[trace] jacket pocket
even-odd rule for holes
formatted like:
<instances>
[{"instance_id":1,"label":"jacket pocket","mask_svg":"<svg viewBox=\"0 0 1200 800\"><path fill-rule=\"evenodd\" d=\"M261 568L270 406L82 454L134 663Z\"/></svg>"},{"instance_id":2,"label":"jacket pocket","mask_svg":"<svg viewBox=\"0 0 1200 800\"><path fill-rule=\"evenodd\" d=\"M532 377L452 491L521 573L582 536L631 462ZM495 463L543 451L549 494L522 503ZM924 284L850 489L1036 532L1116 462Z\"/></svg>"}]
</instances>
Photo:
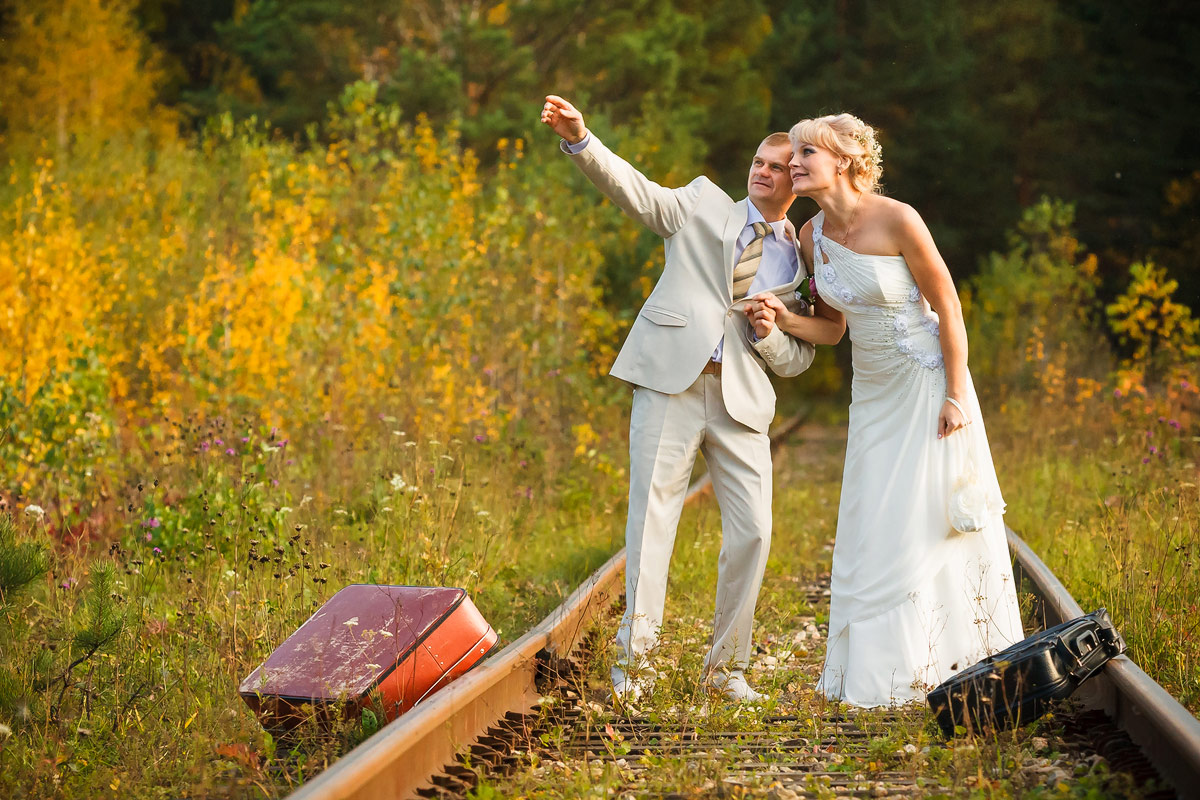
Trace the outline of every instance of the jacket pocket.
<instances>
[{"instance_id":1,"label":"jacket pocket","mask_svg":"<svg viewBox=\"0 0 1200 800\"><path fill-rule=\"evenodd\" d=\"M686 326L687 322L687 318L681 314L654 306L647 306L642 307L640 314L656 324L664 326Z\"/></svg>"}]
</instances>

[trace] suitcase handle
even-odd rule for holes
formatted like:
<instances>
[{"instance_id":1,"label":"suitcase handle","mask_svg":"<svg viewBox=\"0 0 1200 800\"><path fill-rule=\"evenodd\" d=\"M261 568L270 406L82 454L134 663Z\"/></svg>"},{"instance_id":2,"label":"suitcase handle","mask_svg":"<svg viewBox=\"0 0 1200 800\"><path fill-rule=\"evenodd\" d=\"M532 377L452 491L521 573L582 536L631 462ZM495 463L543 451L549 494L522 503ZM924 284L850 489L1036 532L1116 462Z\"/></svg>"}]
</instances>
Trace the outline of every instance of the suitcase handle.
<instances>
[{"instance_id":1,"label":"suitcase handle","mask_svg":"<svg viewBox=\"0 0 1200 800\"><path fill-rule=\"evenodd\" d=\"M1107 656L1096 663L1095 655L1097 651L1104 652L1099 638L1094 630L1085 629L1068 642L1062 641L1067 645L1066 649L1076 664L1070 671L1071 676L1079 680L1083 680L1090 676L1098 667L1108 660Z\"/></svg>"}]
</instances>

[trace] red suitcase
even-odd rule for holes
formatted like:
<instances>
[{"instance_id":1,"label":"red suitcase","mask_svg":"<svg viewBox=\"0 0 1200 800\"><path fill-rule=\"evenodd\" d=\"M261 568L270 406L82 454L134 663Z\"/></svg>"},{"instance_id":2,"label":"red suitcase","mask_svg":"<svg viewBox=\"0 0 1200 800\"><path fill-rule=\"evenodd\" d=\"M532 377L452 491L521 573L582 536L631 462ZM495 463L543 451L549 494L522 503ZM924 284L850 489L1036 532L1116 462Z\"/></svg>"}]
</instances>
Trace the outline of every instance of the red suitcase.
<instances>
[{"instance_id":1,"label":"red suitcase","mask_svg":"<svg viewBox=\"0 0 1200 800\"><path fill-rule=\"evenodd\" d=\"M240 683L239 693L269 730L288 731L313 712L302 708L309 703L319 715L339 709L354 712L372 700L379 702L389 722L432 693L468 671L495 647L498 637L461 588L353 584L340 590Z\"/></svg>"}]
</instances>

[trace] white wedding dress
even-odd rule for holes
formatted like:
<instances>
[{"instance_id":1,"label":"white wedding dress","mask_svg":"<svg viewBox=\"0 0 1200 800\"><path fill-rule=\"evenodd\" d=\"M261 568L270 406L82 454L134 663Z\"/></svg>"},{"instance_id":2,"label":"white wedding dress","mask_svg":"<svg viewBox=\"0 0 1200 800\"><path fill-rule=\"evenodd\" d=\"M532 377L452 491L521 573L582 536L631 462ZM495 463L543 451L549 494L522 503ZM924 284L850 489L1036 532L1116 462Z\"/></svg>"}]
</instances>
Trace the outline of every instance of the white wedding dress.
<instances>
[{"instance_id":1,"label":"white wedding dress","mask_svg":"<svg viewBox=\"0 0 1200 800\"><path fill-rule=\"evenodd\" d=\"M823 300L844 314L853 346L853 377L846 458L832 566L830 615L826 660L817 689L828 698L864 707L923 702L929 690L959 670L1023 638L1003 519L1003 505L973 385L963 405L973 423L939 441L935 429L946 394L946 379L938 333L938 319L919 290L903 256L861 255L822 235L823 211L812 220L816 285ZM947 509L952 480L968 446L974 453L978 477L990 499L988 521L982 531L966 534L952 530Z\"/></svg>"}]
</instances>

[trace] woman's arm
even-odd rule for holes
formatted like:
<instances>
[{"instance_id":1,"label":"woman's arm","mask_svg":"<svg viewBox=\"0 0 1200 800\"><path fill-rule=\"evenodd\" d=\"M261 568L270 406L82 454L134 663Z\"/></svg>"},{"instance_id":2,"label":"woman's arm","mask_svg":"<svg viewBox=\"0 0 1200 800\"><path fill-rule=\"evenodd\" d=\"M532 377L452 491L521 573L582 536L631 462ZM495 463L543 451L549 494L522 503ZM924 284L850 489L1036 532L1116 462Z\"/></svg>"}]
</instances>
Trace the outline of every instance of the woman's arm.
<instances>
[{"instance_id":1,"label":"woman's arm","mask_svg":"<svg viewBox=\"0 0 1200 800\"><path fill-rule=\"evenodd\" d=\"M815 305L815 316L803 316L791 313L776 296L770 293L762 293L750 299L746 306L746 313L752 324L758 321L775 324L784 332L796 338L813 344L834 345L841 340L846 328L844 316L817 297ZM810 276L814 274L813 262L812 224L810 220L804 224L797 234L800 246L800 256Z\"/></svg>"},{"instance_id":2,"label":"woman's arm","mask_svg":"<svg viewBox=\"0 0 1200 800\"><path fill-rule=\"evenodd\" d=\"M942 258L924 221L914 209L905 204L898 204L894 227L900 250L921 292L939 316L939 335L946 375L947 397L966 407L968 378L968 344L960 300L947 266ZM962 427L969 422L959 407L947 400L943 404L939 417L937 433L940 438Z\"/></svg>"},{"instance_id":3,"label":"woman's arm","mask_svg":"<svg viewBox=\"0 0 1200 800\"><path fill-rule=\"evenodd\" d=\"M771 321L784 332L794 337L818 345L835 345L841 340L846 328L844 316L817 297L814 316L804 316L790 312L779 298L773 294L766 292L754 296L747 305L747 313L752 323L758 320Z\"/></svg>"}]
</instances>

